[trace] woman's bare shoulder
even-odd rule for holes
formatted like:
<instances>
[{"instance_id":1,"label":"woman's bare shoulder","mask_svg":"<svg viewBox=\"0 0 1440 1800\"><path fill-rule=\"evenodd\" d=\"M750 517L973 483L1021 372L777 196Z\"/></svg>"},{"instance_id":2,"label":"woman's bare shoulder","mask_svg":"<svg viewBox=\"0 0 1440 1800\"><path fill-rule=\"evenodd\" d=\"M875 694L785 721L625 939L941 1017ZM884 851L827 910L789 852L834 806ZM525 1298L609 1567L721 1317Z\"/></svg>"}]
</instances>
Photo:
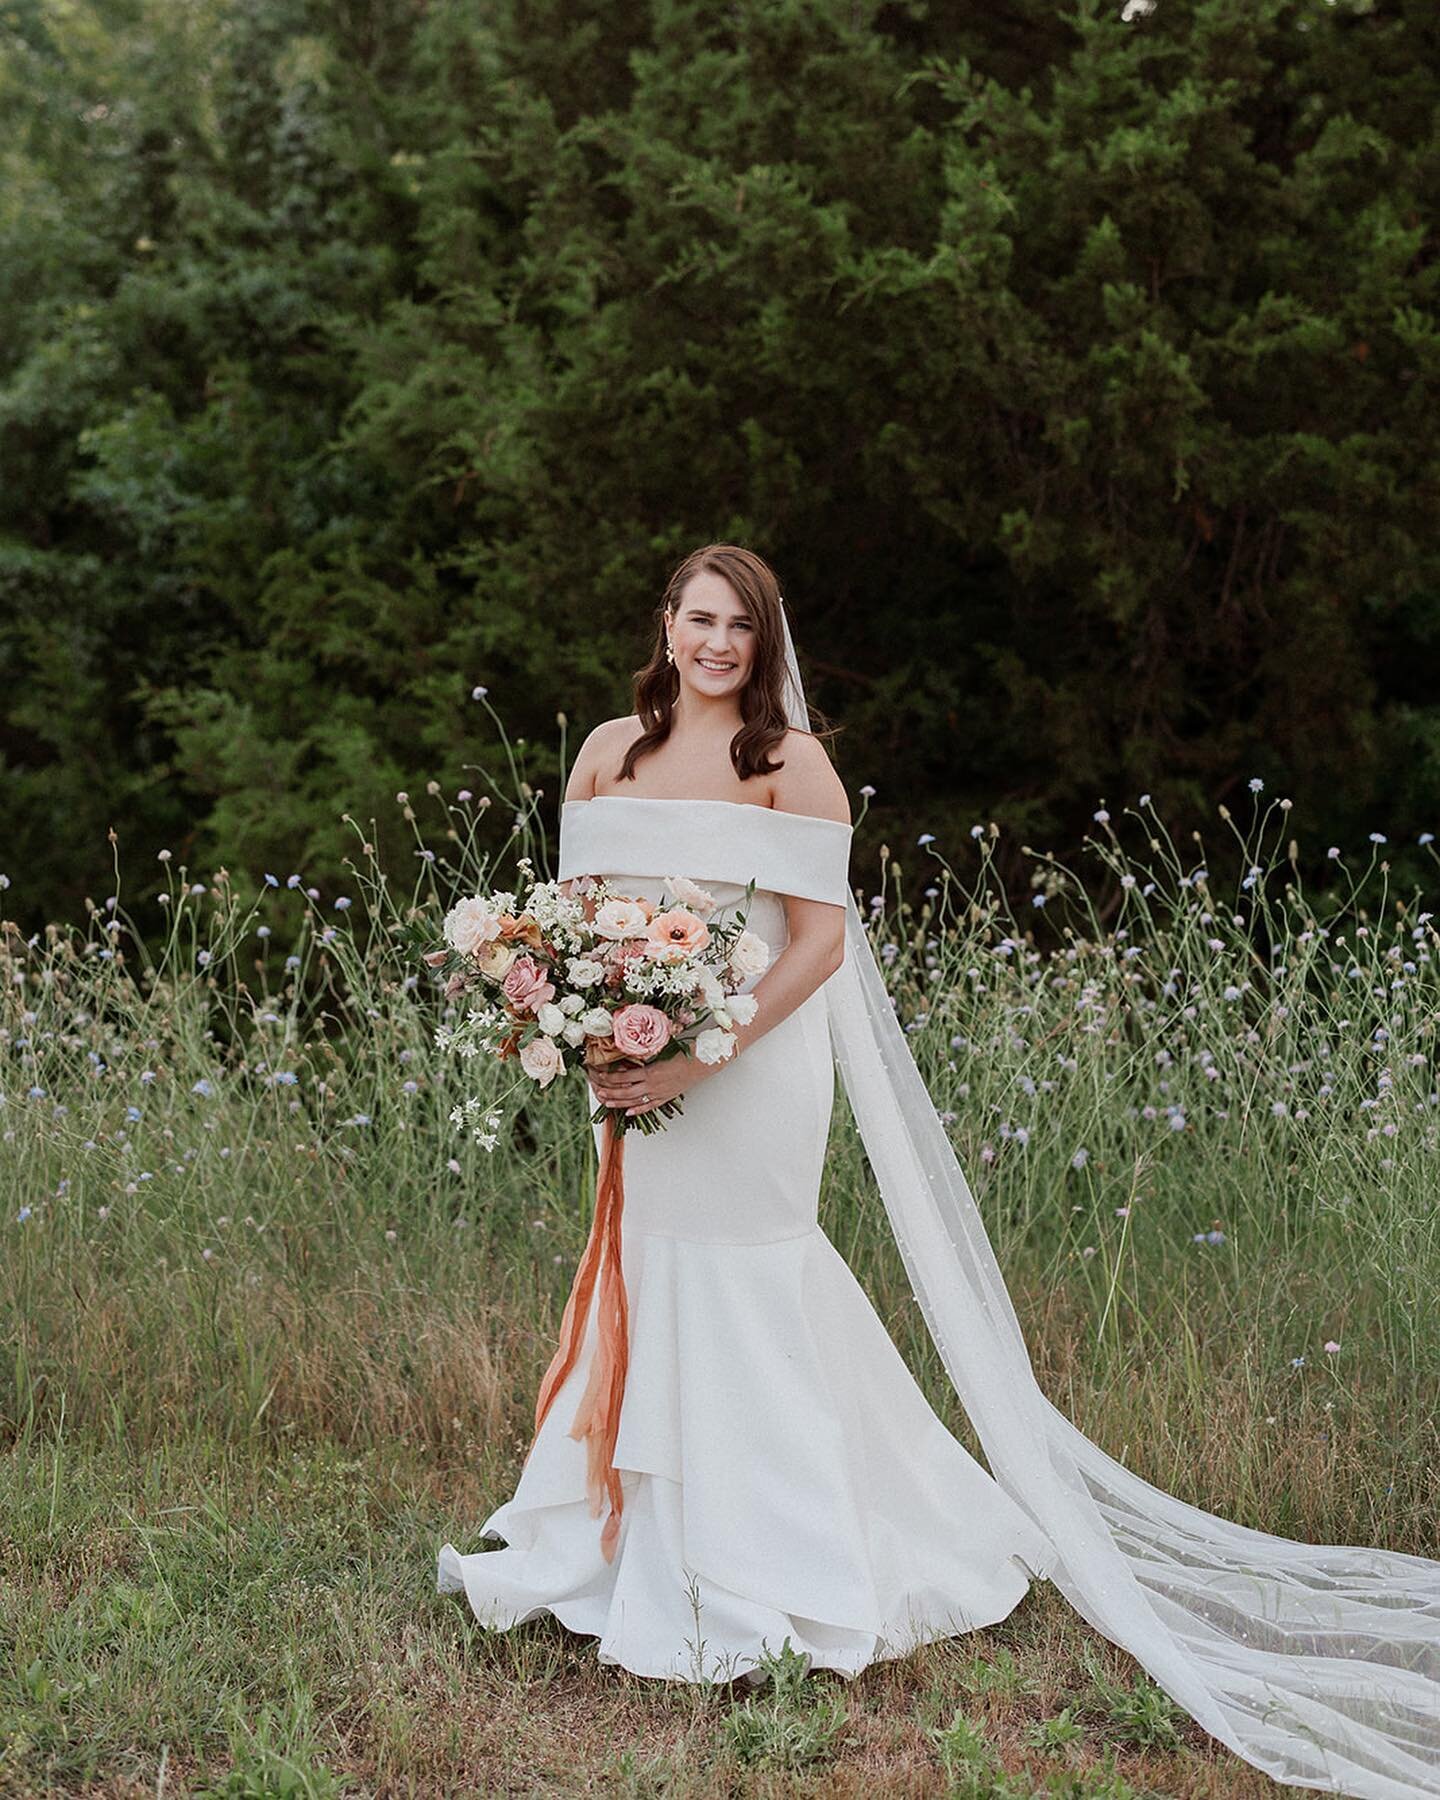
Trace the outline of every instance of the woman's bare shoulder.
<instances>
[{"instance_id":1,"label":"woman's bare shoulder","mask_svg":"<svg viewBox=\"0 0 1440 1800\"><path fill-rule=\"evenodd\" d=\"M847 825L853 823L847 791L822 742L812 733L791 727L773 753L784 759L784 766L771 779L776 809L831 819Z\"/></svg>"},{"instance_id":2,"label":"woman's bare shoulder","mask_svg":"<svg viewBox=\"0 0 1440 1800\"><path fill-rule=\"evenodd\" d=\"M593 797L597 790L597 775L612 769L623 757L630 744L643 728L638 717L634 714L602 721L590 731L578 751L565 792L566 800L581 800Z\"/></svg>"}]
</instances>

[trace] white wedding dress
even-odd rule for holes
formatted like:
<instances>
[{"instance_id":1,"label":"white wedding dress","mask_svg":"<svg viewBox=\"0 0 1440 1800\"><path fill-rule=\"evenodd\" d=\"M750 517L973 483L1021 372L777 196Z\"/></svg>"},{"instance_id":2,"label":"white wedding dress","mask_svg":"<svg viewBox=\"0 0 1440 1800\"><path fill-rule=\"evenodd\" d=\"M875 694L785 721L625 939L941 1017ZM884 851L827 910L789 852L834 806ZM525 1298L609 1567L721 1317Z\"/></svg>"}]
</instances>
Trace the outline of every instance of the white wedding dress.
<instances>
[{"instance_id":1,"label":"white wedding dress","mask_svg":"<svg viewBox=\"0 0 1440 1800\"><path fill-rule=\"evenodd\" d=\"M592 1303L581 1351L535 1437L514 1493L479 1528L506 1547L462 1555L448 1543L439 1551L438 1588L464 1592L479 1621L501 1630L548 1611L572 1630L598 1638L598 1660L652 1678L733 1680L788 1640L815 1664L853 1676L872 1662L1003 1619L1054 1561L1049 1539L950 1433L925 1399L859 1283L816 1219L836 1079L824 987L683 1099L683 1112L657 1133L625 1135L622 1263L628 1296L630 1360L614 1455L625 1499L614 1561L601 1556L601 1523L587 1504L585 1445L568 1435L597 1346L596 1308ZM657 900L667 874L696 879L728 910L757 882L747 922L778 957L787 940L784 893L846 905L851 827L738 802L605 796L563 805L558 876L601 875L624 892Z\"/></svg>"}]
</instances>

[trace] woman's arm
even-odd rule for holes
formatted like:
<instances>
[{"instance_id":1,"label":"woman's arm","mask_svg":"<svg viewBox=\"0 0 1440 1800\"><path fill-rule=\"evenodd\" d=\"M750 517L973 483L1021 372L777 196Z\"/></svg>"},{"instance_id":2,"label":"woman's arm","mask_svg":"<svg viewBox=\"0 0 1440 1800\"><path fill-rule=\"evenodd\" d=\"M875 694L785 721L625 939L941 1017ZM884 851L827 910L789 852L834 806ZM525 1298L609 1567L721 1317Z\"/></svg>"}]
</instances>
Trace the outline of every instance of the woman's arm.
<instances>
[{"instance_id":1,"label":"woman's arm","mask_svg":"<svg viewBox=\"0 0 1440 1800\"><path fill-rule=\"evenodd\" d=\"M758 1006L751 1022L733 1027L738 1055L795 1010L841 965L844 956L846 906L785 894L788 943L751 992ZM851 821L848 795L821 742L810 734L791 729L779 749L785 764L773 780L776 809L828 818L848 825ZM708 1074L726 1065L703 1066Z\"/></svg>"}]
</instances>

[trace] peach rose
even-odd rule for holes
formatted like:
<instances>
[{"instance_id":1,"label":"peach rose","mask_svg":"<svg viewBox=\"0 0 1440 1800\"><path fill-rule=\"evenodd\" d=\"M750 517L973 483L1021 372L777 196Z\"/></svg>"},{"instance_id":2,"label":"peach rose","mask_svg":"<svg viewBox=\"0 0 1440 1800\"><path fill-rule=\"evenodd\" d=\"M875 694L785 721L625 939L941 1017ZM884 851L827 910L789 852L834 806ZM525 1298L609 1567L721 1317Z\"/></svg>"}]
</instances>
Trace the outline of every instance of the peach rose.
<instances>
[{"instance_id":1,"label":"peach rose","mask_svg":"<svg viewBox=\"0 0 1440 1800\"><path fill-rule=\"evenodd\" d=\"M657 960L681 960L703 949L710 941L709 927L698 916L684 908L677 907L657 914L651 921L645 934L650 955Z\"/></svg>"},{"instance_id":2,"label":"peach rose","mask_svg":"<svg viewBox=\"0 0 1440 1800\"><path fill-rule=\"evenodd\" d=\"M664 1048L671 1035L670 1021L663 1012L651 1006L638 1003L619 1008L613 1016L612 1027L615 1046L622 1054L639 1061L649 1061Z\"/></svg>"},{"instance_id":3,"label":"peach rose","mask_svg":"<svg viewBox=\"0 0 1440 1800\"><path fill-rule=\"evenodd\" d=\"M482 973L494 979L502 979L509 971L521 952L510 942L496 940L484 946L475 956L476 965Z\"/></svg>"},{"instance_id":4,"label":"peach rose","mask_svg":"<svg viewBox=\"0 0 1440 1800\"><path fill-rule=\"evenodd\" d=\"M553 1000L556 992L554 984L547 979L547 973L529 954L518 957L502 981L503 991L513 1007L519 1012L535 1012L544 1003Z\"/></svg>"}]
</instances>

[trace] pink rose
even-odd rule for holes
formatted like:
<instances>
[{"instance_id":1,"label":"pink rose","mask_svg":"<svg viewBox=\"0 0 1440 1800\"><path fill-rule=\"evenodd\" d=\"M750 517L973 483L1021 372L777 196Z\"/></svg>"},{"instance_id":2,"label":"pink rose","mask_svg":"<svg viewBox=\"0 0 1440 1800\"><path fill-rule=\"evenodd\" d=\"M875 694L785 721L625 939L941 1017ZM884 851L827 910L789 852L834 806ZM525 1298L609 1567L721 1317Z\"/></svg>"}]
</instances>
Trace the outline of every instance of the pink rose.
<instances>
[{"instance_id":1,"label":"pink rose","mask_svg":"<svg viewBox=\"0 0 1440 1800\"><path fill-rule=\"evenodd\" d=\"M644 1004L632 1004L616 1010L612 1020L613 1037L616 1049L626 1056L641 1061L650 1060L662 1050L671 1036L671 1025L665 1014L658 1009Z\"/></svg>"},{"instance_id":2,"label":"pink rose","mask_svg":"<svg viewBox=\"0 0 1440 1800\"><path fill-rule=\"evenodd\" d=\"M554 999L556 989L548 979L545 970L531 955L521 955L514 963L502 982L503 991L513 1007L518 1011L538 1012L539 1006Z\"/></svg>"}]
</instances>

